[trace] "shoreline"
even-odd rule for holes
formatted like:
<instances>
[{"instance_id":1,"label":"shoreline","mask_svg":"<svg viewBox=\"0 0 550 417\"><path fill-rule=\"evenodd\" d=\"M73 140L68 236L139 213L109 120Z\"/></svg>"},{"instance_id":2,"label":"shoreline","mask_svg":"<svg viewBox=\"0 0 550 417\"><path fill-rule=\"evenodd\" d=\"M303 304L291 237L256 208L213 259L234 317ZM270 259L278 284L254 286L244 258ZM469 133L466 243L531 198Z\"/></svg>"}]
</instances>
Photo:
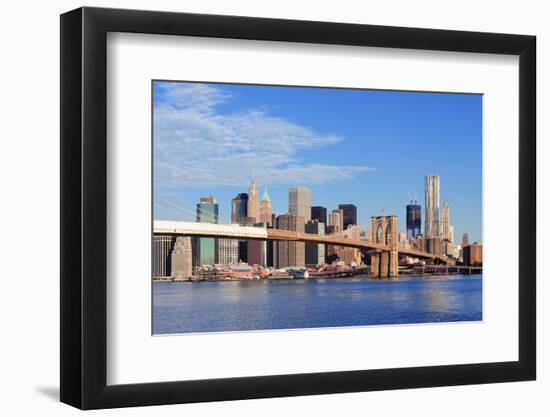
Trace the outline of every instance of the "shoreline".
<instances>
[{"instance_id":1,"label":"shoreline","mask_svg":"<svg viewBox=\"0 0 550 417\"><path fill-rule=\"evenodd\" d=\"M230 282L263 281L261 282L270 281L302 281L329 280L334 280L357 279L375 281L398 281L402 278L423 278L428 279L438 277L445 277L462 276L466 277L473 276L471 277L483 276L483 273L465 274L444 274L431 273L427 274L403 274L398 277L390 278L374 278L367 276L337 277L321 277L299 278L295 278L291 277L287 278L249 278L213 279L174 279L170 278L162 279L153 279L152 283L181 283L204 282Z\"/></svg>"}]
</instances>

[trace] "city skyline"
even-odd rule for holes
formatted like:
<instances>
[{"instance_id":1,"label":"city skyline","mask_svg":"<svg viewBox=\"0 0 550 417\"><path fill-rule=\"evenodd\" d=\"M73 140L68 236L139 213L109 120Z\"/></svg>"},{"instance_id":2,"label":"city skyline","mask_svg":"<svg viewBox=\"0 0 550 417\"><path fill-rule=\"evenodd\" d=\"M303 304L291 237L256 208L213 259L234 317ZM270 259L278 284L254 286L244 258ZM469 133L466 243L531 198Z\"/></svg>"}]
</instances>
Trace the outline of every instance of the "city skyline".
<instances>
[{"instance_id":1,"label":"city skyline","mask_svg":"<svg viewBox=\"0 0 550 417\"><path fill-rule=\"evenodd\" d=\"M481 96L468 95L307 88L155 82L155 198L190 207L206 195L212 195L218 200L220 222L231 220L231 200L239 193L247 193L250 177L256 178L258 186L257 194L261 197L267 185L274 215L288 213L288 188L294 186L307 187L311 192L311 206L324 206L330 212L344 203L357 206L357 221L362 228L370 223L370 217L381 213L398 215L399 231L406 231L406 206L409 202L408 193L416 194L423 213L426 208L422 198L424 177L432 174L441 176L441 200L447 200L451 208L455 237L467 232L472 241L482 240L481 227ZM204 169L210 166L213 171L204 174L207 180L197 180L197 160L190 165L187 181L179 175L196 151L184 146L171 147L168 153L161 149L173 142L187 144L206 135L215 143L217 129L232 137L221 139L220 147L226 147L225 153L216 156L222 163L213 166L212 158L196 156ZM165 204L155 207L155 219L177 219L178 215ZM232 152L234 164L242 171L235 174L235 167L225 167L223 161ZM381 116L380 105L391 108L396 120ZM249 169L249 159L242 149L248 149L256 157L254 169ZM420 119L438 120L435 131L426 131L426 123ZM182 162L181 170L170 173L171 165ZM265 177L277 167L284 175ZM309 112L297 108L306 101L310 103ZM263 129L250 131L250 119ZM274 143L270 137L280 134L285 140ZM451 140L435 140L436 132ZM207 140L202 150L208 153L211 143ZM271 154L266 148L265 142L273 146ZM210 122L206 133L200 126ZM192 93L193 99L181 104ZM332 121L325 115L332 110ZM223 184L226 180L237 181L230 184ZM210 183L219 179L220 185ZM361 108L366 114L357 114ZM326 97L320 105L321 96Z\"/></svg>"},{"instance_id":2,"label":"city skyline","mask_svg":"<svg viewBox=\"0 0 550 417\"><path fill-rule=\"evenodd\" d=\"M325 227L333 227L338 224L336 232L341 233L347 231L349 226L359 227L358 231L366 232L370 236L369 224L364 228L358 223L356 215L357 207L352 204L340 204L331 211L327 207L311 205L311 191L306 187L288 187L288 211L280 214L272 213L271 208L271 200L266 186L262 198L259 202L256 196L252 201L247 193L238 193L231 201L231 224L248 225L263 224L263 227L277 227L273 222L274 218L284 215L300 216L304 220L303 223L309 223L313 220L323 222ZM454 226L451 221L447 199L443 201L443 209L439 211L439 176L426 176L425 181L425 203L426 207L437 206L437 210L431 209L426 210L425 218L433 217L433 220L425 221L422 228L422 205L415 200L411 200L406 206L406 217L407 231L398 230L398 234L403 236L403 240L408 240L415 237L432 238L437 237L455 243L454 237ZM210 195L202 197L196 207L196 222L218 223L218 204L214 196ZM205 212L202 207L205 202L214 202L213 212ZM257 183L253 178L248 189L257 195ZM246 206L244 210L239 207L240 200L244 202ZM464 237L469 234L465 232L462 238L462 246L464 246ZM436 232L431 231L435 222ZM412 228L414 233L408 236Z\"/></svg>"}]
</instances>

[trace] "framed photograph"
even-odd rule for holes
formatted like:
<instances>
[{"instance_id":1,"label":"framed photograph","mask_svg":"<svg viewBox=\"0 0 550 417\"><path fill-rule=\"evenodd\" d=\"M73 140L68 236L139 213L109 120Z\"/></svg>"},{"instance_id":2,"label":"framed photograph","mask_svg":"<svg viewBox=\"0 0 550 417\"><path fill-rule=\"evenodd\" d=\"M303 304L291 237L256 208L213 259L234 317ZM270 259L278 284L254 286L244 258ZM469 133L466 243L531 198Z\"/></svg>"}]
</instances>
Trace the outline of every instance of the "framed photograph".
<instances>
[{"instance_id":1,"label":"framed photograph","mask_svg":"<svg viewBox=\"0 0 550 417\"><path fill-rule=\"evenodd\" d=\"M83 409L197 402L533 380L536 375L535 40L533 36L84 7L61 15L61 401Z\"/></svg>"}]
</instances>

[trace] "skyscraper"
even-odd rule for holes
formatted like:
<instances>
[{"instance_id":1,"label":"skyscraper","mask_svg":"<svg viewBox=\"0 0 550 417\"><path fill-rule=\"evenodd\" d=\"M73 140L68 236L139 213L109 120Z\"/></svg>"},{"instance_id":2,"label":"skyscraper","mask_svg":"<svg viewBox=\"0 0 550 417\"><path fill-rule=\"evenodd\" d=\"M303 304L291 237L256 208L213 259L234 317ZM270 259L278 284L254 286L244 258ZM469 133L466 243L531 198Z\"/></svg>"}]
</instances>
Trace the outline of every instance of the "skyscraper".
<instances>
[{"instance_id":1,"label":"skyscraper","mask_svg":"<svg viewBox=\"0 0 550 417\"><path fill-rule=\"evenodd\" d=\"M248 204L248 193L240 193L232 199L231 207L232 209L231 222L237 224L244 224L244 220L247 216Z\"/></svg>"},{"instance_id":2,"label":"skyscraper","mask_svg":"<svg viewBox=\"0 0 550 417\"><path fill-rule=\"evenodd\" d=\"M414 238L421 234L421 206L417 204L416 200L411 200L410 204L406 206L406 218L407 238Z\"/></svg>"},{"instance_id":3,"label":"skyscraper","mask_svg":"<svg viewBox=\"0 0 550 417\"><path fill-rule=\"evenodd\" d=\"M191 237L185 236L181 236L176 238L173 250L171 254L171 277L176 278L187 278L193 276L192 251L192 241Z\"/></svg>"},{"instance_id":4,"label":"skyscraper","mask_svg":"<svg viewBox=\"0 0 550 417\"><path fill-rule=\"evenodd\" d=\"M311 194L310 190L304 187L290 187L288 191L289 195L289 214L295 216L302 217L304 220L304 224L311 219Z\"/></svg>"},{"instance_id":5,"label":"skyscraper","mask_svg":"<svg viewBox=\"0 0 550 417\"><path fill-rule=\"evenodd\" d=\"M329 215L329 225L326 229L327 234L337 235L341 235L343 231L343 209L334 209ZM326 245L326 252L327 262L329 262L333 259L336 254L336 258L338 255L339 247L332 245Z\"/></svg>"},{"instance_id":6,"label":"skyscraper","mask_svg":"<svg viewBox=\"0 0 550 417\"><path fill-rule=\"evenodd\" d=\"M269 226L272 226L272 207L270 198L266 186L260 205L260 209L259 222L265 223Z\"/></svg>"},{"instance_id":7,"label":"skyscraper","mask_svg":"<svg viewBox=\"0 0 550 417\"><path fill-rule=\"evenodd\" d=\"M212 196L207 196L205 197L201 197L200 201L196 206L196 216L197 222L206 223L218 223L218 205L215 198ZM197 239L197 261L198 265L211 265L217 262L217 240L213 238L205 238L201 237Z\"/></svg>"},{"instance_id":8,"label":"skyscraper","mask_svg":"<svg viewBox=\"0 0 550 417\"><path fill-rule=\"evenodd\" d=\"M278 242L278 253L277 260L278 268L293 266L305 266L305 242L281 241ZM279 229L296 231L300 232L304 232L305 228L305 222L303 217L290 214L284 214L277 217L277 224Z\"/></svg>"},{"instance_id":9,"label":"skyscraper","mask_svg":"<svg viewBox=\"0 0 550 417\"><path fill-rule=\"evenodd\" d=\"M426 238L440 237L440 180L439 176L425 176L425 234Z\"/></svg>"},{"instance_id":10,"label":"skyscraper","mask_svg":"<svg viewBox=\"0 0 550 417\"><path fill-rule=\"evenodd\" d=\"M325 260L325 245L308 242L305 245L305 261L306 265L312 265L312 266L324 264ZM321 236L325 234L325 227L324 223L320 222L316 219L308 221L305 225L305 232L307 233L321 235Z\"/></svg>"},{"instance_id":11,"label":"skyscraper","mask_svg":"<svg viewBox=\"0 0 550 417\"><path fill-rule=\"evenodd\" d=\"M325 207L319 206L315 206L311 207L311 220L318 220L318 222L322 223L326 226L328 224L327 220L327 210Z\"/></svg>"},{"instance_id":12,"label":"skyscraper","mask_svg":"<svg viewBox=\"0 0 550 417\"><path fill-rule=\"evenodd\" d=\"M450 226L449 207L447 201L448 200L444 200L443 211L442 209L441 231L441 238L450 240Z\"/></svg>"},{"instance_id":13,"label":"skyscraper","mask_svg":"<svg viewBox=\"0 0 550 417\"><path fill-rule=\"evenodd\" d=\"M252 266L257 265L266 266L268 261L267 250L268 245L266 241L254 240L247 240L247 263ZM252 225L255 227L267 228L267 223L259 222ZM271 249L272 249L272 245L269 245Z\"/></svg>"},{"instance_id":14,"label":"skyscraper","mask_svg":"<svg viewBox=\"0 0 550 417\"><path fill-rule=\"evenodd\" d=\"M343 225L343 220L344 214L342 209L334 209L330 215L329 222L332 227L331 230L332 234L341 234L344 228Z\"/></svg>"},{"instance_id":15,"label":"skyscraper","mask_svg":"<svg viewBox=\"0 0 550 417\"><path fill-rule=\"evenodd\" d=\"M169 277L171 274L171 254L175 239L173 236L163 235L153 235L153 278Z\"/></svg>"},{"instance_id":16,"label":"skyscraper","mask_svg":"<svg viewBox=\"0 0 550 417\"><path fill-rule=\"evenodd\" d=\"M248 260L248 241L246 240L239 240L238 243L238 261L241 262L247 262Z\"/></svg>"},{"instance_id":17,"label":"skyscraper","mask_svg":"<svg viewBox=\"0 0 550 417\"><path fill-rule=\"evenodd\" d=\"M353 204L339 204L338 208L342 210L343 210L343 230L347 229L349 225L356 225L357 223L357 207Z\"/></svg>"},{"instance_id":18,"label":"skyscraper","mask_svg":"<svg viewBox=\"0 0 550 417\"><path fill-rule=\"evenodd\" d=\"M203 223L213 223L217 224L219 215L218 210L218 204L215 198L211 194L210 196L201 197L199 202L196 206L196 221Z\"/></svg>"},{"instance_id":19,"label":"skyscraper","mask_svg":"<svg viewBox=\"0 0 550 417\"><path fill-rule=\"evenodd\" d=\"M463 248L469 245L469 240L468 233L463 233L462 236L461 243L461 247Z\"/></svg>"},{"instance_id":20,"label":"skyscraper","mask_svg":"<svg viewBox=\"0 0 550 417\"><path fill-rule=\"evenodd\" d=\"M239 241L236 239L218 238L217 251L218 255L217 258L217 262L224 265L228 265L237 264L239 260Z\"/></svg>"},{"instance_id":21,"label":"skyscraper","mask_svg":"<svg viewBox=\"0 0 550 417\"><path fill-rule=\"evenodd\" d=\"M324 229L323 234L327 234L328 219L327 214L327 209L322 206L312 206L311 209L311 219L312 221L316 220L324 225ZM327 246L325 243L323 246L323 264L325 261L325 257L327 253Z\"/></svg>"},{"instance_id":22,"label":"skyscraper","mask_svg":"<svg viewBox=\"0 0 550 417\"><path fill-rule=\"evenodd\" d=\"M233 224L247 225L251 223L251 222L247 216L248 214L248 193L240 193L232 199L232 206L231 220ZM243 263L247 261L247 240L237 240L237 262L243 261ZM230 248L231 254L234 248Z\"/></svg>"},{"instance_id":23,"label":"skyscraper","mask_svg":"<svg viewBox=\"0 0 550 417\"><path fill-rule=\"evenodd\" d=\"M248 199L247 210L247 217L249 217L253 223L257 222L259 219L259 205L257 185L253 178L249 187Z\"/></svg>"}]
</instances>

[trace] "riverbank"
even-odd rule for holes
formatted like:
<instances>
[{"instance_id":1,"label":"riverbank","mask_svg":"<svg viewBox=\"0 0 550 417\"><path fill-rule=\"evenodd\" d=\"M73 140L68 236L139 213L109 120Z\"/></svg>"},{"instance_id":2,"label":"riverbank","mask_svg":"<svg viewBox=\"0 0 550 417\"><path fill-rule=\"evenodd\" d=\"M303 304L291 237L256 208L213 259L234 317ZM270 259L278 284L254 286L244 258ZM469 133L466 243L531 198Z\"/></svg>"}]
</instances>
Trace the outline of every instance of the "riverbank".
<instances>
[{"instance_id":1,"label":"riverbank","mask_svg":"<svg viewBox=\"0 0 550 417\"><path fill-rule=\"evenodd\" d=\"M328 279L333 280L360 279L376 281L387 280L398 280L401 278L427 278L435 277L472 276L482 277L482 274L476 273L466 274L456 273L454 272L450 273L428 272L420 273L405 273L401 274L397 277L391 278L375 278L368 276L311 276L307 278L296 278L291 276L285 277L279 277L273 278L269 277L263 278L245 278L241 277L229 278L210 278L198 277L182 279L183 278L154 278L153 283L171 283L206 282L214 282L265 281L296 281L323 280Z\"/></svg>"}]
</instances>

